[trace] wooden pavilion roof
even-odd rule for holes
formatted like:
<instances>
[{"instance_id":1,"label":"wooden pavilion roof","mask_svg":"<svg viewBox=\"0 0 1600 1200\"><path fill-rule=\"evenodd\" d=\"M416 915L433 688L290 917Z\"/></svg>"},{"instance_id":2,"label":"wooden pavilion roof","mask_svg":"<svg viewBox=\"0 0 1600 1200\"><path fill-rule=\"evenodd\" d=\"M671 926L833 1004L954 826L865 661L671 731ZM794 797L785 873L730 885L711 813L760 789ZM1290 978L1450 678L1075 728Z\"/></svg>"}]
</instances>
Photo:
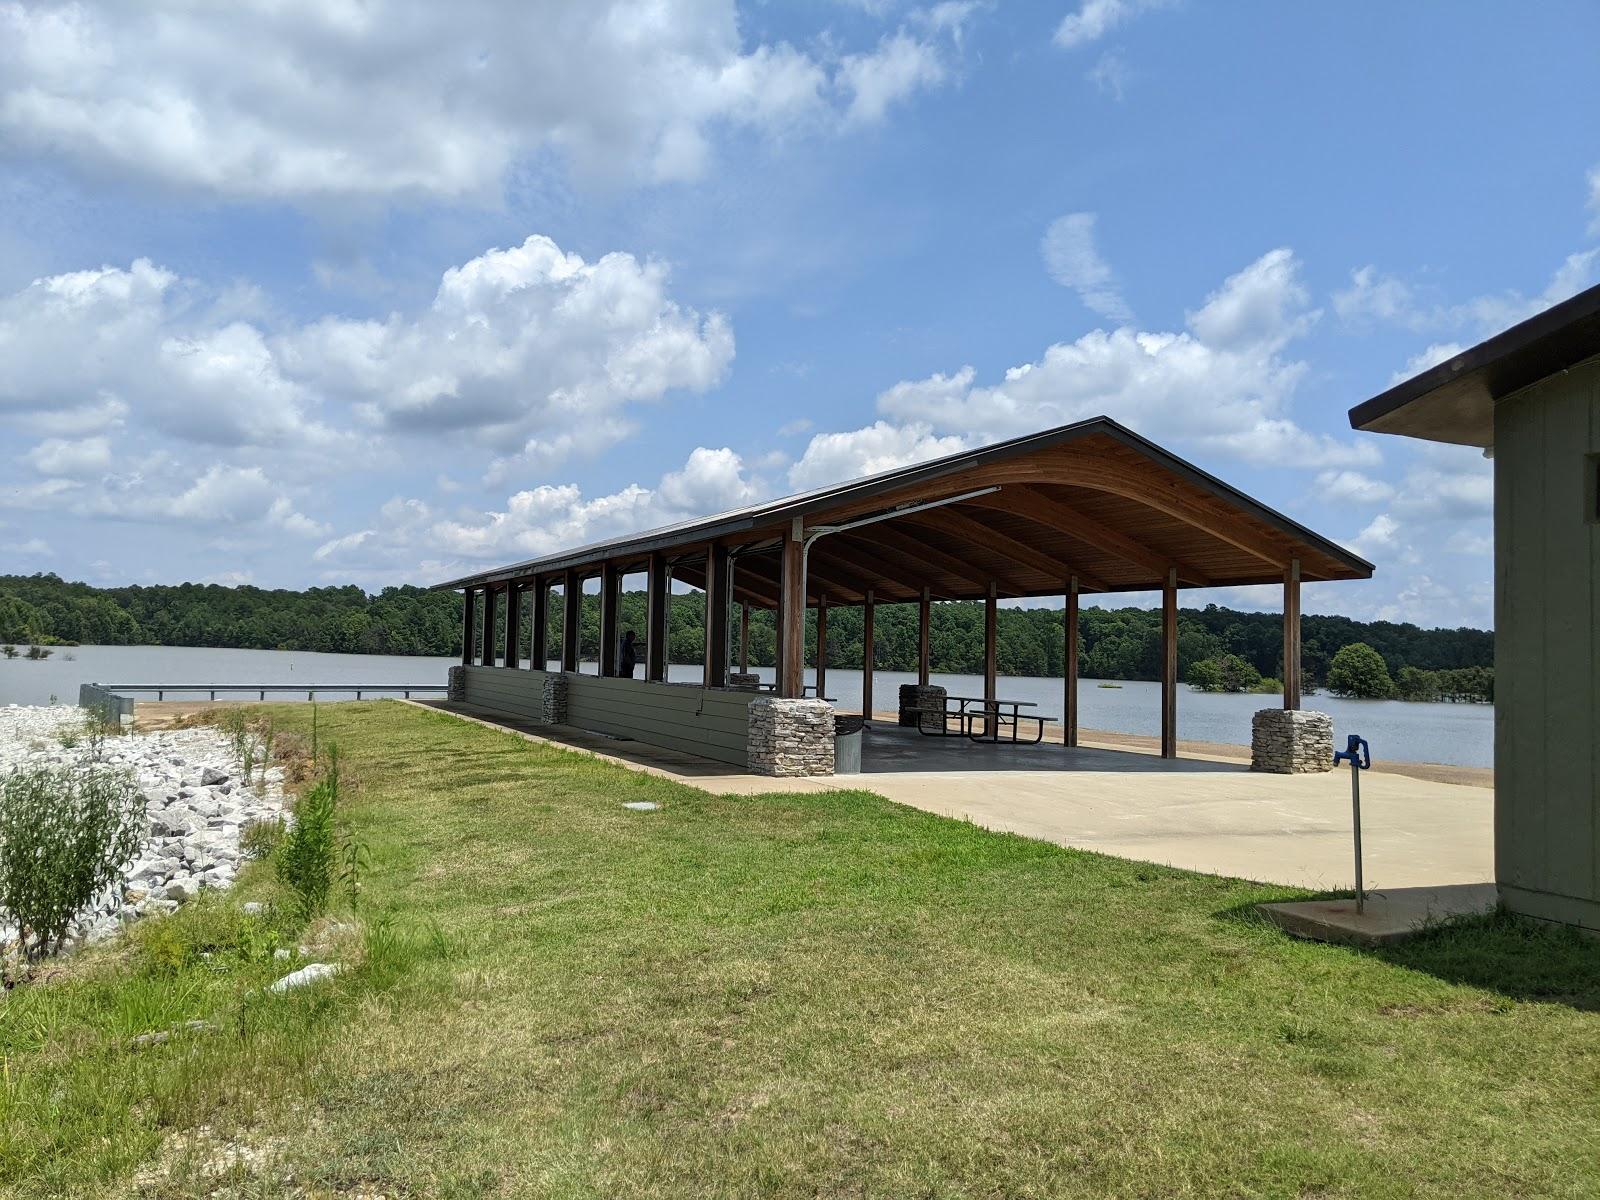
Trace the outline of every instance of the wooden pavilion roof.
<instances>
[{"instance_id":1,"label":"wooden pavilion roof","mask_svg":"<svg viewBox=\"0 0 1600 1200\"><path fill-rule=\"evenodd\" d=\"M1174 568L1182 588L1281 583L1295 558L1304 582L1369 578L1372 564L1104 416L838 485L500 567L440 583L438 588L473 588L540 579L553 584L570 571L587 578L608 564L624 573L643 569L652 553L667 557L675 579L704 588L707 548L719 544L735 555L734 599L769 608L778 604L779 542L796 519L809 532L874 517L885 518L820 537L811 547L807 575L808 602L861 603L870 589L878 603L916 600L926 587L936 599L983 599L993 579L1001 597L1058 595L1074 575L1084 593L1158 590Z\"/></svg>"}]
</instances>

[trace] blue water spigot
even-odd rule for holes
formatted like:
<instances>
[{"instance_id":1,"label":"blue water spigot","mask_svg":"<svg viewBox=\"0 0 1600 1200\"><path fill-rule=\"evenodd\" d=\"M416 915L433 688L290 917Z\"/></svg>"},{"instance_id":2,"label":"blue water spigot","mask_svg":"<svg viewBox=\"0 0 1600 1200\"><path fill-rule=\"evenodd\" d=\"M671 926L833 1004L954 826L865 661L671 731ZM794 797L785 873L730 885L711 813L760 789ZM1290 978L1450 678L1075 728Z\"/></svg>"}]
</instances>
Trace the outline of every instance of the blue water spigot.
<instances>
[{"instance_id":1,"label":"blue water spigot","mask_svg":"<svg viewBox=\"0 0 1600 1200\"><path fill-rule=\"evenodd\" d=\"M1366 740L1355 734L1350 734L1347 739L1346 750L1334 752L1334 765L1344 762L1349 762L1356 768L1362 770L1369 769L1371 765L1370 750Z\"/></svg>"}]
</instances>

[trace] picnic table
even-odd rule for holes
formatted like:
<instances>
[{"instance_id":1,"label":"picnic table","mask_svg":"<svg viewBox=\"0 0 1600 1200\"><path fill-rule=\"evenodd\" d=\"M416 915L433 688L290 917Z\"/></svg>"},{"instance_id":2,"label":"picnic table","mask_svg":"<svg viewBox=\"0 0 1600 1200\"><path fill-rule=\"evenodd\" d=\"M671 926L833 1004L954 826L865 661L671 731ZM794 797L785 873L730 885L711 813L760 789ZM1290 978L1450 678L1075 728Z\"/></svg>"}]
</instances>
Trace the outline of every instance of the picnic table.
<instances>
[{"instance_id":1,"label":"picnic table","mask_svg":"<svg viewBox=\"0 0 1600 1200\"><path fill-rule=\"evenodd\" d=\"M1041 742L1047 718L1020 712L1024 708L1037 708L1036 702L979 697L946 695L942 710L924 710L919 716L917 727L920 733L929 736L963 736L973 741L997 744L1032 745ZM1022 737L1023 721L1030 722L1031 738Z\"/></svg>"}]
</instances>

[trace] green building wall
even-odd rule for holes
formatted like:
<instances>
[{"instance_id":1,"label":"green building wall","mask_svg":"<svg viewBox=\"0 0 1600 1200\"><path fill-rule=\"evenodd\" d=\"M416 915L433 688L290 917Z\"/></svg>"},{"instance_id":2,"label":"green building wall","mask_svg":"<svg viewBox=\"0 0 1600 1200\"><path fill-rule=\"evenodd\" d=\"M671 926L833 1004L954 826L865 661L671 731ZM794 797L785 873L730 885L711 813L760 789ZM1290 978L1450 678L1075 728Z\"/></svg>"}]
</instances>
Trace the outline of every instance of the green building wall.
<instances>
[{"instance_id":1,"label":"green building wall","mask_svg":"<svg viewBox=\"0 0 1600 1200\"><path fill-rule=\"evenodd\" d=\"M1504 903L1515 912L1600 929L1600 624L1600 356L1500 400L1495 411L1496 756L1496 875Z\"/></svg>"}]
</instances>

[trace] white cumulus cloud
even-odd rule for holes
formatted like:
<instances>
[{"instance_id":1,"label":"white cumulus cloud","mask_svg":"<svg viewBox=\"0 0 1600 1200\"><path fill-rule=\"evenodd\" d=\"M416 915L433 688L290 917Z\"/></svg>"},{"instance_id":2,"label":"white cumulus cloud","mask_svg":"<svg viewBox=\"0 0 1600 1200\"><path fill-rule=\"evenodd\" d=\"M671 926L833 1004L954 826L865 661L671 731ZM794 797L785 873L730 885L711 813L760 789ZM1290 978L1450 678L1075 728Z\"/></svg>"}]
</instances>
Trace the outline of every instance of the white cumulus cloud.
<instances>
[{"instance_id":1,"label":"white cumulus cloud","mask_svg":"<svg viewBox=\"0 0 1600 1200\"><path fill-rule=\"evenodd\" d=\"M913 36L903 30L883 39L872 52L844 57L838 66L838 84L850 97L845 118L851 124L872 124L882 121L890 108L917 92L943 83L949 75L940 50L935 44Z\"/></svg>"},{"instance_id":2,"label":"white cumulus cloud","mask_svg":"<svg viewBox=\"0 0 1600 1200\"><path fill-rule=\"evenodd\" d=\"M144 432L221 448L273 448L291 455L349 450L362 430L462 437L508 457L499 470L552 464L572 453L603 448L629 433L628 406L657 401L674 389L702 391L721 382L734 355L733 333L720 313L700 314L671 298L665 266L614 252L590 263L537 234L515 247L491 250L445 272L431 303L424 310L365 321L331 316L300 324L255 324L234 317L227 297L145 260L43 278L0 300L0 412L65 431L99 434L132 421ZM103 441L77 441L74 470L50 471L47 460L66 465L68 440L47 440L32 460L46 474L80 474L89 458L104 462Z\"/></svg>"},{"instance_id":3,"label":"white cumulus cloud","mask_svg":"<svg viewBox=\"0 0 1600 1200\"><path fill-rule=\"evenodd\" d=\"M1071 49L1097 41L1142 12L1160 6L1161 0L1083 0L1079 7L1065 16L1057 26L1053 39L1056 45L1065 49Z\"/></svg>"},{"instance_id":4,"label":"white cumulus cloud","mask_svg":"<svg viewBox=\"0 0 1600 1200\"><path fill-rule=\"evenodd\" d=\"M93 476L110 469L112 461L109 438L100 436L76 440L51 438L33 447L25 457L36 470L45 476L81 478Z\"/></svg>"},{"instance_id":5,"label":"white cumulus cloud","mask_svg":"<svg viewBox=\"0 0 1600 1200\"><path fill-rule=\"evenodd\" d=\"M670 298L666 267L615 252L591 263L534 234L518 247L492 250L445 273L430 307L416 315L394 314L382 321L329 317L288 333L274 343L282 367L293 379L351 404L368 423L391 431L470 431L501 452L549 459L563 436L583 441L584 431L626 432L617 416L628 404L658 400L671 389L705 390L721 380L735 353L732 330L720 314L701 315Z\"/></svg>"},{"instance_id":6,"label":"white cumulus cloud","mask_svg":"<svg viewBox=\"0 0 1600 1200\"><path fill-rule=\"evenodd\" d=\"M1094 234L1096 215L1088 211L1064 215L1054 220L1047 229L1041 243L1041 250L1048 272L1056 282L1075 291L1088 308L1113 321L1123 322L1132 319L1132 313L1122 296L1115 274L1099 253Z\"/></svg>"},{"instance_id":7,"label":"white cumulus cloud","mask_svg":"<svg viewBox=\"0 0 1600 1200\"><path fill-rule=\"evenodd\" d=\"M926 423L914 422L901 424L880 421L861 429L817 435L812 438L802 456L788 471L789 484L796 490L808 490L956 453L967 447L967 439L956 435L937 435Z\"/></svg>"},{"instance_id":8,"label":"white cumulus cloud","mask_svg":"<svg viewBox=\"0 0 1600 1200\"><path fill-rule=\"evenodd\" d=\"M893 385L878 397L878 410L885 417L979 444L1105 414L1166 443L1186 443L1214 453L1268 465L1304 459L1327 467L1371 465L1381 458L1371 439L1348 441L1304 430L1291 415L1294 391L1308 368L1284 351L1316 321L1292 252L1273 250L1225 281L1188 320L1186 331L1094 330L1072 341L1050 345L1038 360L1010 368L997 383L976 386L973 368Z\"/></svg>"},{"instance_id":9,"label":"white cumulus cloud","mask_svg":"<svg viewBox=\"0 0 1600 1200\"><path fill-rule=\"evenodd\" d=\"M1321 472L1317 476L1314 490L1319 499L1333 503L1369 504L1380 503L1394 497L1394 487L1388 483L1353 470L1330 470Z\"/></svg>"},{"instance_id":10,"label":"white cumulus cloud","mask_svg":"<svg viewBox=\"0 0 1600 1200\"><path fill-rule=\"evenodd\" d=\"M714 138L724 129L775 136L879 120L897 100L947 78L932 42L902 31L865 54L819 57L782 42L746 45L734 0L550 0L535 5L491 0L243 0L218 6L159 0L130 4L93 0L73 4L0 1L0 147L64 160L90 174L114 173L228 197L305 200L417 197L436 200L492 199L515 166L553 156L590 178L661 182L696 178L708 171ZM941 5L922 21L930 39L958 35L965 5Z\"/></svg>"},{"instance_id":11,"label":"white cumulus cloud","mask_svg":"<svg viewBox=\"0 0 1600 1200\"><path fill-rule=\"evenodd\" d=\"M487 563L514 561L752 503L768 494L764 482L750 474L741 456L729 449L700 447L693 451L680 469L665 474L654 488L634 483L610 493L589 497L575 484L543 485L514 492L499 509L442 512L419 498L395 498L383 506L372 525L325 541L312 556L331 580L357 578L369 582L412 581L462 573Z\"/></svg>"}]
</instances>

